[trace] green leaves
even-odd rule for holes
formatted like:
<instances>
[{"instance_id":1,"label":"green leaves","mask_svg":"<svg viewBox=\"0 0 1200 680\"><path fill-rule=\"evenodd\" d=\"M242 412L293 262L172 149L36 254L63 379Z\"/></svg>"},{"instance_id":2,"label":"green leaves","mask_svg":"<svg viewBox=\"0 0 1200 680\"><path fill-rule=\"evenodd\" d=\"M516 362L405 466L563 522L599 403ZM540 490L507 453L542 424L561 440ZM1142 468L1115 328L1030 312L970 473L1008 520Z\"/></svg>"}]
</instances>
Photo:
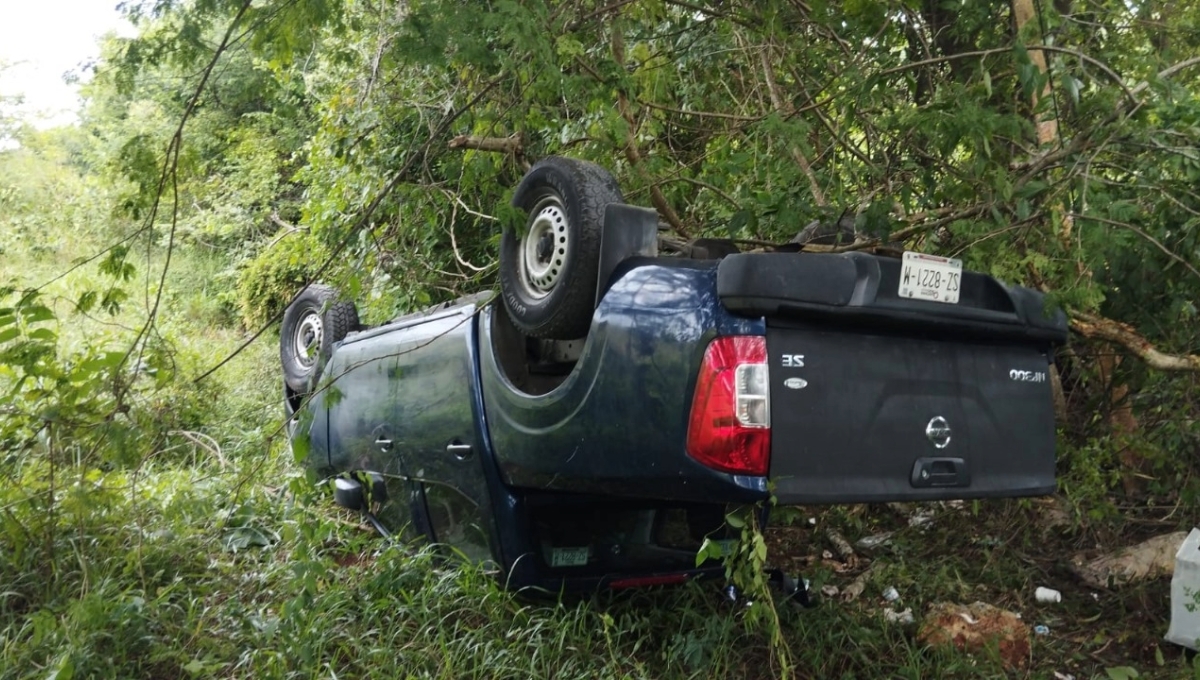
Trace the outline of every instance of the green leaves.
<instances>
[{"instance_id":1,"label":"green leaves","mask_svg":"<svg viewBox=\"0 0 1200 680\"><path fill-rule=\"evenodd\" d=\"M111 248L106 256L98 265L99 272L115 279L120 282L129 282L136 273L136 267L127 261L128 247L124 245L118 245Z\"/></svg>"}]
</instances>

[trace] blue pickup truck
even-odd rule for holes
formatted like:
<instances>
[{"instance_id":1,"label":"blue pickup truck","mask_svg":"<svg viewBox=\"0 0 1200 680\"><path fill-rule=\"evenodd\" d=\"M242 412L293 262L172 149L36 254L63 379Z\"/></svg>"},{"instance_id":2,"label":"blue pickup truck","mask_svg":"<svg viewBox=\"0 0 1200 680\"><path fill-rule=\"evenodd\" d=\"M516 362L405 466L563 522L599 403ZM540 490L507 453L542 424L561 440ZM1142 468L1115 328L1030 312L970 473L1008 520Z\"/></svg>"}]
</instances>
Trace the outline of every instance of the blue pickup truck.
<instances>
[{"instance_id":1,"label":"blue pickup truck","mask_svg":"<svg viewBox=\"0 0 1200 680\"><path fill-rule=\"evenodd\" d=\"M705 538L723 539L728 508L775 499L780 504L824 504L1029 496L1055 490L1055 429L1049 371L1054 348L1067 339L1063 313L1048 311L1042 294L963 269L958 260L911 252L895 258L861 252L804 252L796 243L745 253L722 247L662 253L655 212L624 204L613 177L594 164L552 156L535 166L518 186L513 201L528 217L523 227L506 230L501 243L500 288L370 327L361 325L353 304L325 286L309 286L285 313L280 340L292 444L341 505L362 511L380 530L425 538L494 565L508 586L565 589L615 588L682 581L706 572L695 567L696 551Z\"/></svg>"}]
</instances>

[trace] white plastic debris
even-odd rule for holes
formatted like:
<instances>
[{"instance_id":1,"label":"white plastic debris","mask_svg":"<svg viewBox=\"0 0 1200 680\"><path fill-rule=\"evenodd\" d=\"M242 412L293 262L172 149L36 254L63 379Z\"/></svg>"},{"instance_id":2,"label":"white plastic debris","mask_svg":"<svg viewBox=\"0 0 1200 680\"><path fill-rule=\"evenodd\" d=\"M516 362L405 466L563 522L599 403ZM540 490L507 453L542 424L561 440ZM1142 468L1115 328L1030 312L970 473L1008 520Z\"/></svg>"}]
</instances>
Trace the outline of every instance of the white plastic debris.
<instances>
[{"instance_id":1,"label":"white plastic debris","mask_svg":"<svg viewBox=\"0 0 1200 680\"><path fill-rule=\"evenodd\" d=\"M883 592L883 597L885 601L889 602L893 602L899 600L900 595L895 587L889 586Z\"/></svg>"},{"instance_id":2,"label":"white plastic debris","mask_svg":"<svg viewBox=\"0 0 1200 680\"><path fill-rule=\"evenodd\" d=\"M898 623L902 625L909 625L915 623L915 619L910 608L897 612L891 608L885 608L883 612L885 620L890 623Z\"/></svg>"},{"instance_id":3,"label":"white plastic debris","mask_svg":"<svg viewBox=\"0 0 1200 680\"><path fill-rule=\"evenodd\" d=\"M908 524L910 527L919 528L930 526L934 519L934 515L930 512L920 512L909 517Z\"/></svg>"},{"instance_id":4,"label":"white plastic debris","mask_svg":"<svg viewBox=\"0 0 1200 680\"><path fill-rule=\"evenodd\" d=\"M888 532L867 536L860 539L853 546L866 552L869 552L879 548L890 544L893 536L893 532Z\"/></svg>"},{"instance_id":5,"label":"white plastic debris","mask_svg":"<svg viewBox=\"0 0 1200 680\"><path fill-rule=\"evenodd\" d=\"M1035 597L1038 603L1060 603L1062 599L1061 591L1045 587L1038 587L1035 592Z\"/></svg>"},{"instance_id":6,"label":"white plastic debris","mask_svg":"<svg viewBox=\"0 0 1200 680\"><path fill-rule=\"evenodd\" d=\"M1039 625L1034 626L1034 633L1040 636L1049 635L1050 630L1047 626L1039 624Z\"/></svg>"},{"instance_id":7,"label":"white plastic debris","mask_svg":"<svg viewBox=\"0 0 1200 680\"><path fill-rule=\"evenodd\" d=\"M1171 620L1165 640L1195 650L1200 649L1197 643L1200 638L1200 605L1200 574L1200 529L1193 528L1183 541L1176 553L1171 588Z\"/></svg>"}]
</instances>

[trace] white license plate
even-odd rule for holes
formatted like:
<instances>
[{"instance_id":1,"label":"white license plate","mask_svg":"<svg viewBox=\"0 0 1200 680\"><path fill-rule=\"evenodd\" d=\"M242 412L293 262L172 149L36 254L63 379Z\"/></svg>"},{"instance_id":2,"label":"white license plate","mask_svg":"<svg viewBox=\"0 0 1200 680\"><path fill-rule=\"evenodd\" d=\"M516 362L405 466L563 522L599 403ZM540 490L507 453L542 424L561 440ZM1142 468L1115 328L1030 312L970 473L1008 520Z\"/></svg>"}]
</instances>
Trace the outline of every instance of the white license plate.
<instances>
[{"instance_id":1,"label":"white license plate","mask_svg":"<svg viewBox=\"0 0 1200 680\"><path fill-rule=\"evenodd\" d=\"M901 298L912 298L953 304L958 303L962 279L962 260L905 251L903 255L898 294Z\"/></svg>"},{"instance_id":2,"label":"white license plate","mask_svg":"<svg viewBox=\"0 0 1200 680\"><path fill-rule=\"evenodd\" d=\"M585 566L588 562L590 550L588 546L583 547L561 548L553 548L551 552L551 567L568 567Z\"/></svg>"}]
</instances>

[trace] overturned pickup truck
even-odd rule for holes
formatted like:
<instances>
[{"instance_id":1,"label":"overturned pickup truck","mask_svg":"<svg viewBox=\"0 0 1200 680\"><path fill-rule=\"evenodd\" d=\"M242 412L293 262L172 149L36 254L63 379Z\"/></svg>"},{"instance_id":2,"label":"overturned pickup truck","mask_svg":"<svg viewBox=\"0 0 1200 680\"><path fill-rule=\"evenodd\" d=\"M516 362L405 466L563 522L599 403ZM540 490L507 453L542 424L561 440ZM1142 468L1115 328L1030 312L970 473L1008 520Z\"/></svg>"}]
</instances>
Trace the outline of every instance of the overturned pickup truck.
<instances>
[{"instance_id":1,"label":"overturned pickup truck","mask_svg":"<svg viewBox=\"0 0 1200 680\"><path fill-rule=\"evenodd\" d=\"M524 227L501 237L500 296L485 293L370 327L360 326L354 306L324 286L310 286L287 308L280 338L292 444L342 505L363 511L377 529L420 536L496 566L508 586L565 589L630 586L681 581L707 572L695 568L695 553L705 538L722 539L727 508L774 498L781 504L823 504L1028 496L1055 490L1055 432L1049 371L1053 348L1067 338L1065 317L1047 310L1042 294L964 270L957 260L904 251L902 259L861 253L752 252L711 259L659 255L655 212L626 205L612 176L594 164L554 156L539 163L522 179L513 201L529 215Z\"/></svg>"}]
</instances>

